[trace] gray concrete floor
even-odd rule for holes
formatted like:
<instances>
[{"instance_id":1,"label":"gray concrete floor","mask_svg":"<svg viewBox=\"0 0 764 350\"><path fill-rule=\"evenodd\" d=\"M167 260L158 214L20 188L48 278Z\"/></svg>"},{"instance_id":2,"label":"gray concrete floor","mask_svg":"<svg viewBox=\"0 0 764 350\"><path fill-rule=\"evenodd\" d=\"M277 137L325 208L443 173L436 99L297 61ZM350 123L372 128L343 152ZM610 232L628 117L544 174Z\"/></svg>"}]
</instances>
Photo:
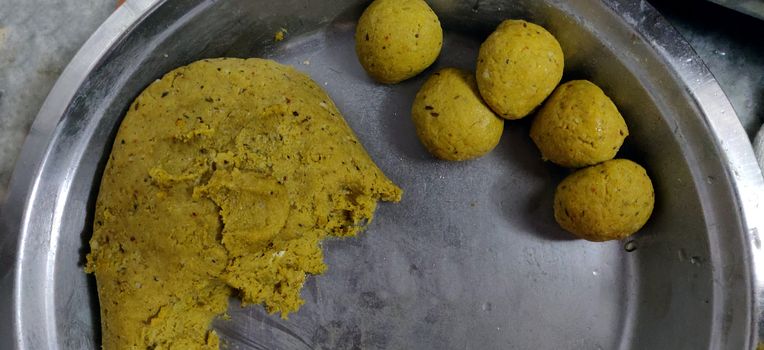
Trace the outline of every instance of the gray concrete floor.
<instances>
[{"instance_id":1,"label":"gray concrete floor","mask_svg":"<svg viewBox=\"0 0 764 350\"><path fill-rule=\"evenodd\" d=\"M115 7L117 0L0 0L0 204L4 197L12 170L24 139L37 112L59 74L82 44ZM710 3L694 0L653 0L652 2L687 39L709 67L730 99L748 134L752 137L764 121L764 42L760 37L764 32L764 22Z\"/></svg>"},{"instance_id":2,"label":"gray concrete floor","mask_svg":"<svg viewBox=\"0 0 764 350\"><path fill-rule=\"evenodd\" d=\"M0 199L4 198L10 175L24 139L37 112L58 76L79 48L115 8L117 0L0 0Z\"/></svg>"},{"instance_id":3,"label":"gray concrete floor","mask_svg":"<svg viewBox=\"0 0 764 350\"><path fill-rule=\"evenodd\" d=\"M764 122L764 21L734 11L713 3L694 0L649 0L674 26L688 41L709 68L730 100L747 133L752 138Z\"/></svg>"}]
</instances>

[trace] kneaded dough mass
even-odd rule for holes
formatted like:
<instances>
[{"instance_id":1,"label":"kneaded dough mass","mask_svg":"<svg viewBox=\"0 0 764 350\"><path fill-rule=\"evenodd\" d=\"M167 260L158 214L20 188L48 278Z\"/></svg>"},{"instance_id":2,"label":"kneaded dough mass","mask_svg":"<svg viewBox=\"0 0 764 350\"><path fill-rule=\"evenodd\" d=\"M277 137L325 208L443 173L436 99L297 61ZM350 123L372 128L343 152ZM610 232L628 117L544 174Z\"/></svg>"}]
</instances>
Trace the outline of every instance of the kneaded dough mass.
<instances>
[{"instance_id":1,"label":"kneaded dough mass","mask_svg":"<svg viewBox=\"0 0 764 350\"><path fill-rule=\"evenodd\" d=\"M577 171L565 178L557 187L554 200L554 217L561 227L579 237L591 241L602 241L622 239L638 231L647 221L651 215L654 205L654 191L652 183L644 168L632 161L624 159L615 159Z\"/></svg>"},{"instance_id":2,"label":"kneaded dough mass","mask_svg":"<svg viewBox=\"0 0 764 350\"><path fill-rule=\"evenodd\" d=\"M381 83L393 84L415 76L431 65L437 58L442 47L443 35L439 20L435 14L424 0L375 0L365 10L359 20L355 34L356 53L362 66L371 77Z\"/></svg>"},{"instance_id":3,"label":"kneaded dough mass","mask_svg":"<svg viewBox=\"0 0 764 350\"><path fill-rule=\"evenodd\" d=\"M611 99L597 85L585 80L574 80L559 86L538 112L531 127L530 136L541 152L544 159L565 167L580 167L596 164L614 158L629 133L626 123Z\"/></svg>"},{"instance_id":4,"label":"kneaded dough mass","mask_svg":"<svg viewBox=\"0 0 764 350\"><path fill-rule=\"evenodd\" d=\"M564 64L563 52L557 40L541 26L521 20L504 20L480 47L476 72L477 83L482 97L495 112L506 119L520 119L532 112L554 89L561 80Z\"/></svg>"},{"instance_id":5,"label":"kneaded dough mass","mask_svg":"<svg viewBox=\"0 0 764 350\"><path fill-rule=\"evenodd\" d=\"M87 270L96 274L101 313L104 349L217 349L219 337L207 328L213 318L226 310L229 295L239 294L244 304L263 304L271 312L281 312L283 317L303 305L299 293L307 274L318 274L325 270L319 241L328 236L353 236L370 222L378 200L399 201L402 191L373 163L329 97L309 77L287 66L263 59L209 59L173 70L144 90L132 103L118 132L102 181L97 201L94 228Z\"/></svg>"},{"instance_id":6,"label":"kneaded dough mass","mask_svg":"<svg viewBox=\"0 0 764 350\"><path fill-rule=\"evenodd\" d=\"M431 154L441 159L457 161L471 159L484 155L496 147L502 135L504 121L495 115L479 96L474 76L469 72L454 68L444 68L432 74L417 93L412 108L412 117L418 137Z\"/></svg>"}]
</instances>

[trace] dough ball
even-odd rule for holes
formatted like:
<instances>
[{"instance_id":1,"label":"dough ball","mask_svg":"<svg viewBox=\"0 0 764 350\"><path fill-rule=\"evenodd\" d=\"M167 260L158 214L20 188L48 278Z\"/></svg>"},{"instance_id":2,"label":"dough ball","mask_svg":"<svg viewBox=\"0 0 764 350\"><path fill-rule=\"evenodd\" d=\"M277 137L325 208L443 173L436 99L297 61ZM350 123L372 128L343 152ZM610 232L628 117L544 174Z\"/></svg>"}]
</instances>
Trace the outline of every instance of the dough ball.
<instances>
[{"instance_id":1,"label":"dough ball","mask_svg":"<svg viewBox=\"0 0 764 350\"><path fill-rule=\"evenodd\" d=\"M602 241L622 239L638 231L649 219L654 207L654 190L651 181L643 167L631 161L623 159L615 159L577 171L563 180L557 187L554 200L554 217L561 227L579 237L591 241Z\"/></svg>"},{"instance_id":2,"label":"dough ball","mask_svg":"<svg viewBox=\"0 0 764 350\"><path fill-rule=\"evenodd\" d=\"M562 50L556 39L541 26L521 20L506 20L492 33L480 47L478 58L476 78L481 95L488 105L498 114L507 119L518 119L527 115L545 100L559 83L563 73L564 59Z\"/></svg>"},{"instance_id":3,"label":"dough ball","mask_svg":"<svg viewBox=\"0 0 764 350\"><path fill-rule=\"evenodd\" d=\"M594 84L585 80L576 80L560 85L542 107L533 122L530 135L541 152L544 159L565 167L582 167L613 159L629 133L626 123L611 100Z\"/></svg>"},{"instance_id":4,"label":"dough ball","mask_svg":"<svg viewBox=\"0 0 764 350\"><path fill-rule=\"evenodd\" d=\"M480 98L474 76L469 72L454 68L444 68L430 76L416 95L412 109L412 116L418 137L432 155L445 160L459 161L479 157L491 151L498 143L502 134L504 121L496 116Z\"/></svg>"},{"instance_id":5,"label":"dough ball","mask_svg":"<svg viewBox=\"0 0 764 350\"><path fill-rule=\"evenodd\" d=\"M436 15L424 0L375 0L366 9L359 20L355 34L356 52L361 64L368 74L378 82L392 84L408 79L418 74L431 65L439 55L442 45L443 35L439 20Z\"/></svg>"}]
</instances>

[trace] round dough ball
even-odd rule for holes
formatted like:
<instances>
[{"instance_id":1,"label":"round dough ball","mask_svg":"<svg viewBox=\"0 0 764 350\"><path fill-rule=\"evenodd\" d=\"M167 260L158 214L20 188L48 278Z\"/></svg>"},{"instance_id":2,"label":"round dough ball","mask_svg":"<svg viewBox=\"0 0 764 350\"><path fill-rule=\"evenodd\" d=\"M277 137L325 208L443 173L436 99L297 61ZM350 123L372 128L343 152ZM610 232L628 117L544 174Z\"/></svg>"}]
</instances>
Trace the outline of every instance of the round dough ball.
<instances>
[{"instance_id":1,"label":"round dough ball","mask_svg":"<svg viewBox=\"0 0 764 350\"><path fill-rule=\"evenodd\" d=\"M540 26L521 20L506 20L492 33L480 47L476 73L477 83L482 97L495 112L506 119L519 119L527 115L543 102L561 80L564 64L563 51L554 36Z\"/></svg>"},{"instance_id":2,"label":"round dough ball","mask_svg":"<svg viewBox=\"0 0 764 350\"><path fill-rule=\"evenodd\" d=\"M591 241L602 241L622 239L638 231L649 219L654 207L654 191L652 183L644 168L630 160L617 159L576 171L561 182L557 187L554 200L554 217L562 228L579 237Z\"/></svg>"},{"instance_id":3,"label":"round dough ball","mask_svg":"<svg viewBox=\"0 0 764 350\"><path fill-rule=\"evenodd\" d=\"M378 82L392 84L408 79L418 74L431 65L439 55L442 45L443 35L439 20L431 8L422 0L375 0L366 9L360 18L355 32L356 52L361 64L368 74Z\"/></svg>"},{"instance_id":4,"label":"round dough ball","mask_svg":"<svg viewBox=\"0 0 764 350\"><path fill-rule=\"evenodd\" d=\"M412 109L412 116L418 137L432 155L445 160L459 161L479 157L491 151L498 143L502 134L504 121L495 115L480 98L474 76L469 72L454 68L444 68L430 76L416 95Z\"/></svg>"},{"instance_id":5,"label":"round dough ball","mask_svg":"<svg viewBox=\"0 0 764 350\"><path fill-rule=\"evenodd\" d=\"M626 123L611 100L594 84L585 80L576 80L560 85L541 108L532 124L530 135L540 151L544 159L565 167L581 167L595 164L614 158L629 133Z\"/></svg>"}]
</instances>

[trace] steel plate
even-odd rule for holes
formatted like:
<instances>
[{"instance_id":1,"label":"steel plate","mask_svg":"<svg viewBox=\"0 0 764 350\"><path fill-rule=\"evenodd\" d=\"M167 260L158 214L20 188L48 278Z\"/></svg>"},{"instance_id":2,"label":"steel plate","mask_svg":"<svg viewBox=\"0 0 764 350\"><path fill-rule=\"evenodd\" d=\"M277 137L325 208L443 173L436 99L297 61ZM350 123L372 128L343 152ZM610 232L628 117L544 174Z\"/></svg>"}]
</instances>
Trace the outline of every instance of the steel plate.
<instances>
[{"instance_id":1,"label":"steel plate","mask_svg":"<svg viewBox=\"0 0 764 350\"><path fill-rule=\"evenodd\" d=\"M455 66L473 70L478 45L503 18L523 18L542 24L557 36L566 54L565 80L584 77L598 83L615 100L632 131L620 155L644 164L655 182L657 198L655 215L633 240L596 244L573 239L556 226L551 212L554 186L566 173L543 162L528 135L529 121L509 122L498 149L482 159L460 163L441 162L428 155L416 138L408 110L416 91L430 71L396 86L376 85L364 73L355 57L352 38L355 22L367 2L346 0L285 0L171 1L134 0L119 9L90 39L66 69L43 106L22 152L0 222L0 349L88 349L99 347L98 304L93 278L82 273L97 187L114 135L129 102L152 81L175 67L203 58L223 56L272 58L307 72L328 91L375 161L406 192L400 205L382 205L369 231L354 239L327 241L324 248L329 269L325 275L310 278L302 292L307 304L287 321L266 314L261 306L241 308L233 301L230 320L215 320L214 326L230 349L754 349L759 339L764 263L760 239L764 182L747 138L716 81L677 33L645 1L430 0L446 28L444 49L435 67ZM282 27L288 29L287 40L275 43L272 35Z\"/></svg>"}]
</instances>

